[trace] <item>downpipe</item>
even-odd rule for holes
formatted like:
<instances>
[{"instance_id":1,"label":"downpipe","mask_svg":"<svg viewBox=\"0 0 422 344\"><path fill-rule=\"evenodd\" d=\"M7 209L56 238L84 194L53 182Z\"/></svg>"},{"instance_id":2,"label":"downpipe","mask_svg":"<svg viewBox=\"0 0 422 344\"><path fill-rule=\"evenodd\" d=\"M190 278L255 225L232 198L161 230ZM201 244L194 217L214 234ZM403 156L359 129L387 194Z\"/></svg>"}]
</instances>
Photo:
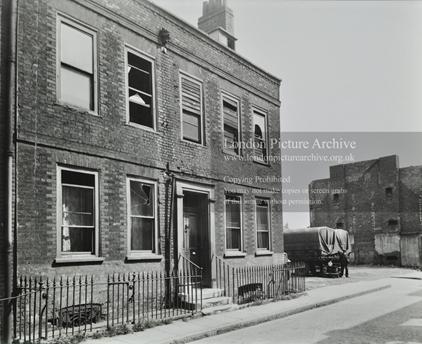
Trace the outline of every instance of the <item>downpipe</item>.
<instances>
[{"instance_id":1,"label":"downpipe","mask_svg":"<svg viewBox=\"0 0 422 344\"><path fill-rule=\"evenodd\" d=\"M14 129L16 102L16 94L15 90L16 82L16 33L17 11L17 0L4 0L4 4L8 7L6 12L9 19L6 31L8 34L5 54L6 58L6 77L5 88L7 91L7 97L5 97L4 112L6 115L6 149L5 164L7 172L6 179L6 227L5 231L6 243L5 272L5 296L10 299L4 303L3 325L4 323L2 339L5 343L12 343L13 307L13 300L11 299L13 295L13 268L14 264L13 259L13 213L13 165L14 139Z\"/></svg>"}]
</instances>

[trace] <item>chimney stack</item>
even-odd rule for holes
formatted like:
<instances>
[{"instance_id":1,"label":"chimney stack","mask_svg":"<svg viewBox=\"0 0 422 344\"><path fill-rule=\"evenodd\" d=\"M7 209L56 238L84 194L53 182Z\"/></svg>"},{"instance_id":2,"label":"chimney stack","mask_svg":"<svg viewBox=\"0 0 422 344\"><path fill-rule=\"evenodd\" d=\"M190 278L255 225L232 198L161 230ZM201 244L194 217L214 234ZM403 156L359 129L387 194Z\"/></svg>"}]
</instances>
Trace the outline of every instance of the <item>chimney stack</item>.
<instances>
[{"instance_id":1,"label":"chimney stack","mask_svg":"<svg viewBox=\"0 0 422 344\"><path fill-rule=\"evenodd\" d=\"M227 5L227 0L210 0L203 2L203 14L198 20L198 28L206 33L216 40L234 50L236 38L234 36L234 17L233 12Z\"/></svg>"}]
</instances>

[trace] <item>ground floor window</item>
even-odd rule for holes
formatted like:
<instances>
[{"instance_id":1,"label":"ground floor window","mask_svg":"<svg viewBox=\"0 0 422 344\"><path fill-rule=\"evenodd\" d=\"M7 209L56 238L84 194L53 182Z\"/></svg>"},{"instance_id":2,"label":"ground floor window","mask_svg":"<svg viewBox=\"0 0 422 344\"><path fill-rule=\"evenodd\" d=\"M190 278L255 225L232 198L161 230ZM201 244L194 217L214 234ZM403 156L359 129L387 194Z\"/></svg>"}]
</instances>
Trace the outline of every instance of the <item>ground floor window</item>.
<instances>
[{"instance_id":1,"label":"ground floor window","mask_svg":"<svg viewBox=\"0 0 422 344\"><path fill-rule=\"evenodd\" d=\"M226 241L226 250L232 250L241 251L241 239L242 235L241 220L241 200L240 196L226 196L225 203L225 209Z\"/></svg>"},{"instance_id":2,"label":"ground floor window","mask_svg":"<svg viewBox=\"0 0 422 344\"><path fill-rule=\"evenodd\" d=\"M97 255L98 227L98 198L97 194L98 184L98 174L95 172L59 167L58 174L58 202L59 242L58 256L85 255Z\"/></svg>"},{"instance_id":3,"label":"ground floor window","mask_svg":"<svg viewBox=\"0 0 422 344\"><path fill-rule=\"evenodd\" d=\"M256 215L257 237L257 248L260 250L270 250L270 232L269 209L269 204L268 200L260 199L256 199Z\"/></svg>"},{"instance_id":4,"label":"ground floor window","mask_svg":"<svg viewBox=\"0 0 422 344\"><path fill-rule=\"evenodd\" d=\"M156 253L156 183L135 179L128 179L128 187L129 191L128 208L129 234L129 252L132 254L141 253Z\"/></svg>"}]
</instances>

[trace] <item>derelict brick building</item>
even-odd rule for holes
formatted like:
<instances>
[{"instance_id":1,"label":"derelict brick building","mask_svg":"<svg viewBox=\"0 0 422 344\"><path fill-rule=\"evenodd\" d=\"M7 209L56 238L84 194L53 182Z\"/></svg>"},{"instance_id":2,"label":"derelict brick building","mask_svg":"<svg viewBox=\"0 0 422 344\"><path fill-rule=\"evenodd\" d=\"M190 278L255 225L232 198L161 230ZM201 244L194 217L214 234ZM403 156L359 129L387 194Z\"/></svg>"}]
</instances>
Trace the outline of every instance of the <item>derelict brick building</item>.
<instances>
[{"instance_id":1,"label":"derelict brick building","mask_svg":"<svg viewBox=\"0 0 422 344\"><path fill-rule=\"evenodd\" d=\"M329 226L335 228L342 228L348 231L352 239L353 245L352 259L359 264L393 264L418 267L422 265L422 219L421 197L422 179L422 166L412 166L400 169L398 157L394 155L377 159L335 166L330 166L330 178L312 181L309 187L310 199L321 203L312 204L310 210L311 226Z\"/></svg>"},{"instance_id":2,"label":"derelict brick building","mask_svg":"<svg viewBox=\"0 0 422 344\"><path fill-rule=\"evenodd\" d=\"M224 1L212 0L204 4L204 14L199 20L200 30L146 0L20 0L17 9L15 97L16 110L9 113L13 126L13 200L14 266L16 274L52 276L150 270L171 270L181 253L203 268L204 286L212 286L215 276L211 263L214 255L229 260L233 266L267 264L282 260L283 249L281 193L266 192L280 185L250 182L257 176L282 176L279 162L267 163L267 157L280 155L279 149L269 144L271 139L279 139L280 118L279 79L264 71L236 53L232 13ZM6 206L1 199L1 236L6 234ZM6 166L0 163L1 191L5 190ZM2 71L11 65L2 50ZM6 133L6 113L2 111L0 127ZM238 142L254 142L254 147L237 148ZM2 20L2 36L8 29L7 20ZM1 270L5 270L6 256L2 255ZM0 148L3 157L6 153L3 142Z\"/></svg>"}]
</instances>

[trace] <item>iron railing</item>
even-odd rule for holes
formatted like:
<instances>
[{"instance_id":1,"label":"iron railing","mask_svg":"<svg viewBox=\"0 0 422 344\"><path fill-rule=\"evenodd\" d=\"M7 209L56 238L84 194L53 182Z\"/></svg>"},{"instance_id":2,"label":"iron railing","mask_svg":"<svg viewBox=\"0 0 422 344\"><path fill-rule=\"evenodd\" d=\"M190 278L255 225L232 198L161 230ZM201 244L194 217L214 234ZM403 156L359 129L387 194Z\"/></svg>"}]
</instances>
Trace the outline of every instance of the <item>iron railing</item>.
<instances>
[{"instance_id":1,"label":"iron railing","mask_svg":"<svg viewBox=\"0 0 422 344\"><path fill-rule=\"evenodd\" d=\"M17 284L17 289L14 297L0 301L7 301L12 303L13 315L13 334L15 339L28 343L32 343L42 340L73 335L83 332L91 332L102 327L110 328L116 325L127 323L135 324L146 319L161 319L189 315L202 309L200 299L203 295L195 288L187 288L187 286L201 286L202 274L196 271L186 269L168 274L161 272L145 272L112 274L107 276L105 281L95 281L93 276L85 276L63 277L50 279L46 278L21 277Z\"/></svg>"},{"instance_id":2,"label":"iron railing","mask_svg":"<svg viewBox=\"0 0 422 344\"><path fill-rule=\"evenodd\" d=\"M180 297L189 304L195 304L202 311L202 274L203 268L194 263L186 257L180 253L178 263L178 269L179 273L183 278L180 279L179 292Z\"/></svg>"},{"instance_id":3,"label":"iron railing","mask_svg":"<svg viewBox=\"0 0 422 344\"><path fill-rule=\"evenodd\" d=\"M219 257L215 256L213 257L216 273L216 284L217 288L222 289L224 296L232 297L232 303L242 304L264 299L275 299L279 298L283 295L291 293L297 293L305 291L305 280L304 275L305 264L300 262L259 266L234 267Z\"/></svg>"}]
</instances>

